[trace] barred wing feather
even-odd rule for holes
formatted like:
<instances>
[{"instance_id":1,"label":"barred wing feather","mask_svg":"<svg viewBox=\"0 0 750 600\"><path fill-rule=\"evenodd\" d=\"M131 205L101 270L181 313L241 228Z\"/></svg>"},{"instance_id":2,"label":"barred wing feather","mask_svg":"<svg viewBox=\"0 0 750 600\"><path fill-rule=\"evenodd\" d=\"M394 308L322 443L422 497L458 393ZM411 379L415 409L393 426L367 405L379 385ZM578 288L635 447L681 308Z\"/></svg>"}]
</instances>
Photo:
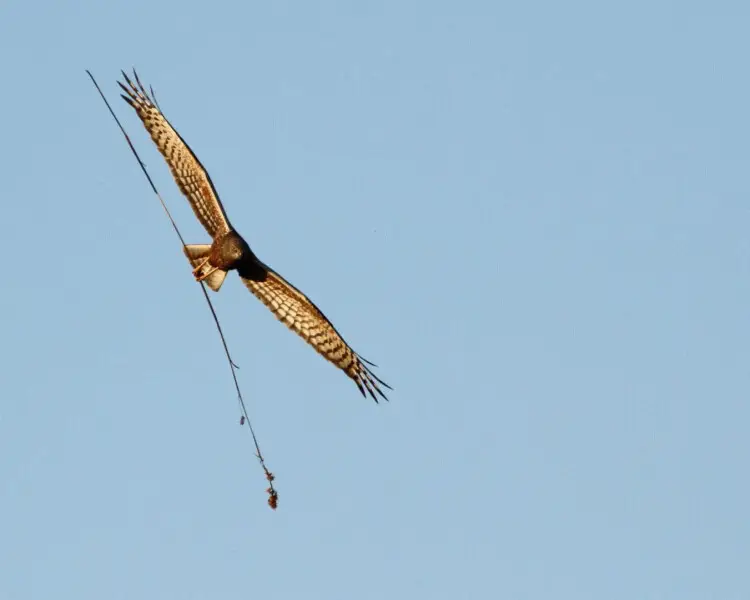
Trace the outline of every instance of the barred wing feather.
<instances>
[{"instance_id":1,"label":"barred wing feather","mask_svg":"<svg viewBox=\"0 0 750 600\"><path fill-rule=\"evenodd\" d=\"M345 341L332 324L317 306L299 290L273 270L258 261L252 267L239 270L240 277L248 289L272 311L277 318L301 337L321 355L347 374L356 384L364 397L368 393L377 402L379 396L387 400L380 386L391 389L389 385L374 375L368 366L376 366L358 355Z\"/></svg>"},{"instance_id":2,"label":"barred wing feather","mask_svg":"<svg viewBox=\"0 0 750 600\"><path fill-rule=\"evenodd\" d=\"M165 159L179 188L188 200L196 216L204 227L213 238L230 231L231 226L208 173L184 140L171 125L143 86L134 72L135 83L123 72L123 76L128 86L118 82L125 94L121 95L135 110L158 149Z\"/></svg>"}]
</instances>

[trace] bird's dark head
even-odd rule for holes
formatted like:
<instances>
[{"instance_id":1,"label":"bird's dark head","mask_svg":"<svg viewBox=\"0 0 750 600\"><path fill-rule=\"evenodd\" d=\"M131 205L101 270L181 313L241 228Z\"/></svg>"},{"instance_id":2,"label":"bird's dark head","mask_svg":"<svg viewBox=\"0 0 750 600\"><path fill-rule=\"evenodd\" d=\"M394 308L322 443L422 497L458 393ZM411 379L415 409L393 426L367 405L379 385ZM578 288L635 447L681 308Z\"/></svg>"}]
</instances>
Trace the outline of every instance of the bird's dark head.
<instances>
[{"instance_id":1,"label":"bird's dark head","mask_svg":"<svg viewBox=\"0 0 750 600\"><path fill-rule=\"evenodd\" d=\"M215 240L213 244L211 262L216 266L224 270L236 269L240 263L244 260L251 257L252 253L248 245L240 235L232 231Z\"/></svg>"}]
</instances>

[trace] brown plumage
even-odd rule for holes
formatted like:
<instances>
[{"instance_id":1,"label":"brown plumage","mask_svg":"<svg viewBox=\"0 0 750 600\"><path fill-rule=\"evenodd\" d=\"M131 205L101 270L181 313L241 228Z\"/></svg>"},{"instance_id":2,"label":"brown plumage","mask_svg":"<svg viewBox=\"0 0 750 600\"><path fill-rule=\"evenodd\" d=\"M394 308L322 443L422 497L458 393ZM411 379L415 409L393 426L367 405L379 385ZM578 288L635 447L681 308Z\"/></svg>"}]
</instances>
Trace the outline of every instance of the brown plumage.
<instances>
[{"instance_id":1,"label":"brown plumage","mask_svg":"<svg viewBox=\"0 0 750 600\"><path fill-rule=\"evenodd\" d=\"M368 393L377 402L379 396L387 400L380 386L392 389L368 368L374 365L357 354L345 341L320 309L300 291L272 269L259 260L245 241L231 225L208 173L186 143L163 115L157 104L147 92L135 73L135 83L123 72L126 84L118 83L125 93L122 97L133 107L160 152L164 157L181 192L185 195L199 220L214 241L209 245L185 245L185 253L194 269L193 273L198 281L204 281L214 292L219 290L228 271L236 270L246 287L273 312L276 317L301 337L326 359L345 372L355 383L364 397Z\"/></svg>"}]
</instances>

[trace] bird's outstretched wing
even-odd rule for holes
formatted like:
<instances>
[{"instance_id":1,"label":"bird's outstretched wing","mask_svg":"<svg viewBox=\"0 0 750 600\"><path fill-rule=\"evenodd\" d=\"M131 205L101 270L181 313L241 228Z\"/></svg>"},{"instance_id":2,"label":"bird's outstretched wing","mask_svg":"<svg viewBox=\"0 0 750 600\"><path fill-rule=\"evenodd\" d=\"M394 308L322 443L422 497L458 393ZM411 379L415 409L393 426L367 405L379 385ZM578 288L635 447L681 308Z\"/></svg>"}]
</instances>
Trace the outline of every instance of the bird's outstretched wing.
<instances>
[{"instance_id":1,"label":"bird's outstretched wing","mask_svg":"<svg viewBox=\"0 0 750 600\"><path fill-rule=\"evenodd\" d=\"M376 366L358 355L344 340L332 324L317 306L299 290L270 268L256 259L238 269L240 277L247 288L271 310L277 318L306 341L321 355L343 371L355 382L364 397L368 393L377 402L378 396L388 400L379 385L392 389L389 385L373 374L368 365Z\"/></svg>"},{"instance_id":2,"label":"bird's outstretched wing","mask_svg":"<svg viewBox=\"0 0 750 600\"><path fill-rule=\"evenodd\" d=\"M231 230L231 226L211 180L206 170L187 144L170 124L142 84L134 70L135 84L123 70L122 74L127 85L117 82L125 92L122 96L135 110L158 149L164 157L181 192L186 196L198 219L210 235L214 238Z\"/></svg>"}]
</instances>

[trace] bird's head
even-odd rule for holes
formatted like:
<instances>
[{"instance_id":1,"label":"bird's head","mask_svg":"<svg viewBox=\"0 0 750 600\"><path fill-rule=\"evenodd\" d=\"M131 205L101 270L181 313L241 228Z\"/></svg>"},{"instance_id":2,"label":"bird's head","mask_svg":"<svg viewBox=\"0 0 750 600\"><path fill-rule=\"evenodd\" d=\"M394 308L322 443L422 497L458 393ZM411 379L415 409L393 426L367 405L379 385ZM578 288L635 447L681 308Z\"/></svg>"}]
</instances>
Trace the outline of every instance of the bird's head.
<instances>
[{"instance_id":1,"label":"bird's head","mask_svg":"<svg viewBox=\"0 0 750 600\"><path fill-rule=\"evenodd\" d=\"M235 232L230 232L218 240L219 243L221 268L228 270L236 268L243 260L251 254L249 247L242 237Z\"/></svg>"}]
</instances>

